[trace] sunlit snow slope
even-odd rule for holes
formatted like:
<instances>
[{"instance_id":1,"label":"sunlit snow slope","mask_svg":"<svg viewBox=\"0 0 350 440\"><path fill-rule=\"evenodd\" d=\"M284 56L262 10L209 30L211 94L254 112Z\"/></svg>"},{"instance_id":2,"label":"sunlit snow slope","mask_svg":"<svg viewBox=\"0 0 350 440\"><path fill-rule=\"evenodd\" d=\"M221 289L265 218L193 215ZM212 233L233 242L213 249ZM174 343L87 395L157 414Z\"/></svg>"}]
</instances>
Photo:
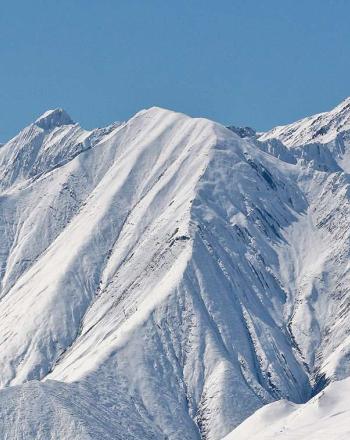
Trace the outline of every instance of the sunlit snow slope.
<instances>
[{"instance_id":1,"label":"sunlit snow slope","mask_svg":"<svg viewBox=\"0 0 350 440\"><path fill-rule=\"evenodd\" d=\"M229 435L224 438L224 440L317 440L327 440L331 439L346 440L350 439L350 378L344 380L332 383L323 391L304 404L294 404L285 400L274 402L260 409L245 421Z\"/></svg>"},{"instance_id":2,"label":"sunlit snow slope","mask_svg":"<svg viewBox=\"0 0 350 440\"><path fill-rule=\"evenodd\" d=\"M300 405L333 380L349 376L350 334L349 305L349 178L347 169L349 105L345 102L321 118L332 128L325 144L313 136L309 121L302 121L303 144L287 143L281 127L257 139L254 132L244 138L216 123L157 108L141 111L128 121L92 131L83 130L61 109L47 112L0 149L0 385L0 415L0 432L4 438L43 439L221 439L261 406L283 398ZM335 147L342 138L342 151Z\"/></svg>"}]
</instances>

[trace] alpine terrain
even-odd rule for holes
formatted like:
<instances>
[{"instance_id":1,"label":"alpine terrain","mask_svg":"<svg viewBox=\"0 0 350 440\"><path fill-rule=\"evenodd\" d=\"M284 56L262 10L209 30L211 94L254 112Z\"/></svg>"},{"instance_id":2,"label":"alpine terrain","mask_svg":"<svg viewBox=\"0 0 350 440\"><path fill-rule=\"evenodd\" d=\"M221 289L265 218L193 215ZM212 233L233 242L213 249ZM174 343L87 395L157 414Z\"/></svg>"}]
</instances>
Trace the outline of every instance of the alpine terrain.
<instances>
[{"instance_id":1,"label":"alpine terrain","mask_svg":"<svg viewBox=\"0 0 350 440\"><path fill-rule=\"evenodd\" d=\"M131 120L88 131L77 125L62 109L49 110L0 148L0 439L70 440L248 440L350 439L350 98L331 110L261 134L250 128L229 127L155 107L138 112Z\"/></svg>"}]
</instances>

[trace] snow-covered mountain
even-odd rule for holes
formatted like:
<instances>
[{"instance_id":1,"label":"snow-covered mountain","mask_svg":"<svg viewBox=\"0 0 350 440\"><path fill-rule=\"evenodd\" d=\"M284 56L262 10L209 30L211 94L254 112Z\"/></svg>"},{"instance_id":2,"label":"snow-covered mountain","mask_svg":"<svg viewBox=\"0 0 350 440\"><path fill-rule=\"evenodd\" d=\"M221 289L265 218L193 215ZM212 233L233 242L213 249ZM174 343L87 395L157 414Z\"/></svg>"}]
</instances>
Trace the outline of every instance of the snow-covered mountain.
<instances>
[{"instance_id":1,"label":"snow-covered mountain","mask_svg":"<svg viewBox=\"0 0 350 440\"><path fill-rule=\"evenodd\" d=\"M84 130L61 109L49 111L0 148L0 380L0 434L8 439L222 439L243 421L267 404L266 413L275 400L287 399L291 408L306 402L330 382L350 376L349 264L350 158L350 103L349 99L331 111L258 136L250 129L226 128L214 122L156 108L141 111L128 121L92 131Z\"/></svg>"}]
</instances>

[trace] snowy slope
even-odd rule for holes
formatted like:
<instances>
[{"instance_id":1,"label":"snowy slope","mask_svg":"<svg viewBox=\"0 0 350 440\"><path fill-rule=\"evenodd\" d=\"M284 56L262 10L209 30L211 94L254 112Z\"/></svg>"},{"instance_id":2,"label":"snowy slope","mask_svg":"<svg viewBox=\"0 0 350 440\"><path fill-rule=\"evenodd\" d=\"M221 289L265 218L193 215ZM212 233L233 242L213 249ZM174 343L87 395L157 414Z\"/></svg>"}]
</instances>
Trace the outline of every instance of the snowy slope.
<instances>
[{"instance_id":1,"label":"snowy slope","mask_svg":"<svg viewBox=\"0 0 350 440\"><path fill-rule=\"evenodd\" d=\"M298 121L289 125L277 127L261 135L258 140L262 141L279 140L286 146L295 150L294 153L297 157L305 158L305 162L319 163L323 171L335 170L336 164L342 169L348 173L350 169L350 98L347 98L331 111L318 114Z\"/></svg>"},{"instance_id":2,"label":"snowy slope","mask_svg":"<svg viewBox=\"0 0 350 440\"><path fill-rule=\"evenodd\" d=\"M59 440L68 439L91 440L108 440L112 439L119 440L134 440L142 438L162 438L160 433L151 424L147 425L143 419L137 417L137 411L131 412L123 411L123 400L120 396L119 401L112 407L96 400L94 390L83 384L66 384L54 381L48 381L44 383L36 381L31 381L21 386L8 387L0 393L0 435L2 439L12 439Z\"/></svg>"},{"instance_id":3,"label":"snowy slope","mask_svg":"<svg viewBox=\"0 0 350 440\"><path fill-rule=\"evenodd\" d=\"M349 377L350 330L349 323L349 180L343 157L328 146L337 141L329 138L321 150L317 144L291 145L281 136L240 137L236 132L211 121L191 118L158 107L142 111L126 122L91 131L82 130L62 109L50 110L0 149L0 282L0 402L12 398L7 415L14 420L25 419L23 425L0 422L0 431L5 438L46 438L59 438L60 429L65 429L63 438L221 439L260 407L282 398L298 404L306 401L329 381ZM337 138L347 131L345 103L325 116ZM35 421L29 407L37 407ZM341 124L332 121L341 112ZM41 400L53 403L40 406Z\"/></svg>"},{"instance_id":4,"label":"snowy slope","mask_svg":"<svg viewBox=\"0 0 350 440\"><path fill-rule=\"evenodd\" d=\"M278 142L283 142L297 161L296 174L298 185L308 199L308 208L306 214L290 228L284 231L284 235L291 246L281 248L279 252L280 265L286 273L284 284L288 284L291 291L295 292L297 300L294 305L290 324L296 341L308 364L317 376L341 379L348 376L350 372L348 360L350 351L349 328L348 320L349 314L348 300L349 276L348 262L349 254L349 176L348 171L350 144L349 140L350 100L346 100L329 112L302 120L288 126L274 129L260 137L258 141L270 143L275 135ZM318 134L322 127L323 135Z\"/></svg>"},{"instance_id":5,"label":"snowy slope","mask_svg":"<svg viewBox=\"0 0 350 440\"><path fill-rule=\"evenodd\" d=\"M303 145L311 143L327 143L331 142L336 138L338 134L350 130L350 98L347 98L331 111L318 114L298 121L289 125L276 127L260 136L261 142L273 138L280 139L286 146L291 147Z\"/></svg>"},{"instance_id":6,"label":"snowy slope","mask_svg":"<svg viewBox=\"0 0 350 440\"><path fill-rule=\"evenodd\" d=\"M285 400L275 402L264 407L246 420L230 434L223 439L226 440L293 440L297 439L318 440L346 440L350 438L350 379L346 379L342 381L332 383L326 389L306 403L297 405Z\"/></svg>"}]
</instances>

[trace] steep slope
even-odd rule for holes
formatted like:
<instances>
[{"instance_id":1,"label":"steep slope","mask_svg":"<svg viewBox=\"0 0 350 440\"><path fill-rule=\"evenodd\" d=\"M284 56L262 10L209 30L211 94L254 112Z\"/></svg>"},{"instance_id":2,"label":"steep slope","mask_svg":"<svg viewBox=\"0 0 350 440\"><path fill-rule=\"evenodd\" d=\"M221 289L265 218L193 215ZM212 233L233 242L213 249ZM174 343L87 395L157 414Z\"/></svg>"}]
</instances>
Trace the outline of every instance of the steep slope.
<instances>
[{"instance_id":1,"label":"steep slope","mask_svg":"<svg viewBox=\"0 0 350 440\"><path fill-rule=\"evenodd\" d=\"M314 167L317 162L323 171L333 170L337 163L339 167L348 173L350 170L350 154L349 150L350 138L350 98L347 98L331 111L318 114L298 121L289 125L277 127L260 136L259 140L264 142L273 139L278 139L286 146L295 150L293 154L305 159L305 163L312 161Z\"/></svg>"},{"instance_id":2,"label":"steep slope","mask_svg":"<svg viewBox=\"0 0 350 440\"><path fill-rule=\"evenodd\" d=\"M85 379L95 384L103 399L108 400L110 393L129 393L169 438L195 438L201 433L202 437L218 438L261 405L281 396L302 402L309 392L304 368L295 356L288 331L283 325L284 291L265 262L277 258L270 244L280 239L278 228L292 220L291 205L303 210L304 202L297 188L285 187L282 175L268 171L270 158L223 127L206 120L196 120L160 109L152 109L138 114L126 124L116 127L93 146L47 170L34 179L26 173L27 161L20 166L21 186L18 190L17 182L5 189L3 207L8 218L3 227L10 229L1 303L1 382L3 386L18 384L29 379L42 379L51 371L50 377L66 381ZM160 391L164 395L162 405L157 404ZM13 324L19 321L23 323L20 330ZM52 135L50 123L45 138ZM242 396L246 396L246 406L241 405ZM69 124L59 130L72 130ZM273 194L272 206L266 204ZM271 343L279 350L271 350Z\"/></svg>"},{"instance_id":3,"label":"steep slope","mask_svg":"<svg viewBox=\"0 0 350 440\"><path fill-rule=\"evenodd\" d=\"M324 145L324 154L312 155L318 146L290 146L268 135L242 138L234 132L206 119L195 119L163 109L153 108L140 112L128 121L88 132L77 126L63 110L49 111L0 149L1 188L0 192L1 268L0 323L0 386L0 397L13 396L8 417L23 418L31 404L32 387L55 407L62 404L71 415L65 434L68 438L115 438L220 439L262 406L280 398L302 404L330 380L349 376L348 238L349 179L334 151ZM39 419L50 424L39 434L57 436L65 415L50 414L33 400ZM28 426L17 433L25 439L32 421L28 413ZM0 432L11 433L9 424L0 423ZM94 416L107 422L94 426ZM79 404L80 392L88 405ZM56 392L64 397L58 402Z\"/></svg>"},{"instance_id":4,"label":"steep slope","mask_svg":"<svg viewBox=\"0 0 350 440\"><path fill-rule=\"evenodd\" d=\"M295 178L308 203L307 214L285 231L284 235L289 245L279 251L280 266L285 273L283 282L295 297L293 310L289 324L296 341L316 381L320 379L320 387L326 378L343 379L350 374L348 359L350 351L349 326L349 290L350 284L348 264L349 252L349 193L348 154L350 150L349 134L350 108L350 99L347 99L330 112L314 116L284 127L278 127L259 137L259 143L283 142L287 146L297 162Z\"/></svg>"},{"instance_id":5,"label":"steep slope","mask_svg":"<svg viewBox=\"0 0 350 440\"><path fill-rule=\"evenodd\" d=\"M341 381L332 383L326 389L306 403L300 405L294 404L288 401L280 401L270 404L259 410L245 421L229 435L224 438L224 440L293 440L297 439L320 440L347 440L350 436L350 401L349 397L350 393L350 379L346 379Z\"/></svg>"},{"instance_id":6,"label":"steep slope","mask_svg":"<svg viewBox=\"0 0 350 440\"><path fill-rule=\"evenodd\" d=\"M306 373L294 353L288 330L283 328L283 307L285 294L265 261L273 261L276 257L269 243L279 240L278 225L292 220L290 205L303 207L303 201L297 189L282 189L278 172L273 178L259 160L253 161L250 154L260 155L254 146L246 144L223 128L207 121L196 121L201 137L194 133L200 149L188 161L189 173L183 164L173 172L165 173L148 197L133 209L115 245L102 279L98 297L84 318L80 335L56 366L50 377L66 381L89 377L95 383L103 359L103 371L118 364L118 376L135 385L135 398L146 395L154 396L147 402L153 415L169 436L188 438L191 419L195 419L203 438L220 438L228 427L237 423L259 406L281 396L287 396L297 401L305 400L309 392ZM150 204L160 189L163 193L164 212ZM165 198L168 179L174 184L179 179L178 187ZM154 397L161 391L168 403L160 408ZM274 192L274 201L268 213L264 203ZM245 193L237 191L237 185L247 186ZM135 247L130 239L139 230ZM242 407L242 396L246 396L246 405ZM187 431L178 432L182 424ZM203 141L209 142L203 152ZM162 119L168 113L161 110ZM108 380L103 372L103 384ZM169 393L169 382L174 391ZM143 225L148 218L147 230Z\"/></svg>"},{"instance_id":7,"label":"steep slope","mask_svg":"<svg viewBox=\"0 0 350 440\"><path fill-rule=\"evenodd\" d=\"M60 108L47 112L0 149L0 181L1 195L0 212L1 216L0 231L3 238L0 244L0 276L1 296L5 295L14 282L48 246L53 239L60 233L76 212L90 189L88 183L84 181L85 175L63 174L55 173L55 178L40 179L55 169L59 169L81 153L89 149L112 130L116 128L118 124L88 132L73 123L69 116Z\"/></svg>"}]
</instances>

